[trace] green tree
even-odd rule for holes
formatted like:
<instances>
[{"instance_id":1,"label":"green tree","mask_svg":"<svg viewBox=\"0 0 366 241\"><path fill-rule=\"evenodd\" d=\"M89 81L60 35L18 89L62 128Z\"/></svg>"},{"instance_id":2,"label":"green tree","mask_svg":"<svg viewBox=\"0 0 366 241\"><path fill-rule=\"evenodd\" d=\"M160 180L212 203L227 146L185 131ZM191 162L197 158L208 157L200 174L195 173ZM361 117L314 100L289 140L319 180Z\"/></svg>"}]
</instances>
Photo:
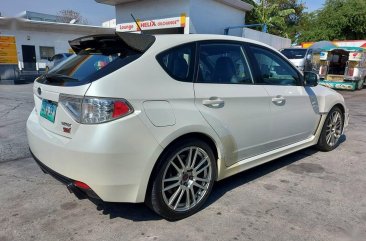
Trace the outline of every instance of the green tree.
<instances>
[{"instance_id":1,"label":"green tree","mask_svg":"<svg viewBox=\"0 0 366 241\"><path fill-rule=\"evenodd\" d=\"M286 34L286 36L290 38L294 41L295 40L298 33L299 26L301 23L303 19L305 13L303 12L307 9L306 8L305 4L300 0L268 0L270 3L275 4L279 4L279 9L283 10L288 9L294 9L294 13L291 14L287 16L285 20L286 24L285 29L283 30Z\"/></svg>"},{"instance_id":2,"label":"green tree","mask_svg":"<svg viewBox=\"0 0 366 241\"><path fill-rule=\"evenodd\" d=\"M298 19L295 9L290 7L292 7L291 3L297 3L297 0L261 0L257 2L250 0L242 0L253 5L254 6L253 10L246 15L246 23L249 24L259 23L260 24L267 24L268 32L270 33L287 37L289 36L288 27L289 22L297 23ZM302 12L302 10L299 11Z\"/></svg>"},{"instance_id":3,"label":"green tree","mask_svg":"<svg viewBox=\"0 0 366 241\"><path fill-rule=\"evenodd\" d=\"M351 40L366 39L366 0L327 0L325 3L323 8L307 15L306 18L306 23L301 24L300 31L301 35L299 39L301 42L308 41L333 40Z\"/></svg>"}]
</instances>

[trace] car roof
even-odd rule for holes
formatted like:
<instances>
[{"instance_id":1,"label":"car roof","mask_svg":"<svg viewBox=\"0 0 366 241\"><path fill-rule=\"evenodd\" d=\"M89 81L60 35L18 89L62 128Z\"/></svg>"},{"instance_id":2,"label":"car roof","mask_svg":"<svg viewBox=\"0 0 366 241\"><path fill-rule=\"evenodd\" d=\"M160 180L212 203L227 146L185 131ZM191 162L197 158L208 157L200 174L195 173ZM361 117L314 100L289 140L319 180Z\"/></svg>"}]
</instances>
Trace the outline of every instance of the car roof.
<instances>
[{"instance_id":1,"label":"car roof","mask_svg":"<svg viewBox=\"0 0 366 241\"><path fill-rule=\"evenodd\" d=\"M258 41L246 38L233 36L223 35L201 34L170 34L168 35L155 35L156 39L156 40L151 49L153 49L160 50L186 43L198 41L212 40L233 41L237 41L245 43L251 43L259 45L264 46L273 50L277 51L276 49L268 45Z\"/></svg>"},{"instance_id":2,"label":"car roof","mask_svg":"<svg viewBox=\"0 0 366 241\"><path fill-rule=\"evenodd\" d=\"M306 50L309 48L302 48L292 47L290 48L284 48L280 50Z\"/></svg>"}]
</instances>

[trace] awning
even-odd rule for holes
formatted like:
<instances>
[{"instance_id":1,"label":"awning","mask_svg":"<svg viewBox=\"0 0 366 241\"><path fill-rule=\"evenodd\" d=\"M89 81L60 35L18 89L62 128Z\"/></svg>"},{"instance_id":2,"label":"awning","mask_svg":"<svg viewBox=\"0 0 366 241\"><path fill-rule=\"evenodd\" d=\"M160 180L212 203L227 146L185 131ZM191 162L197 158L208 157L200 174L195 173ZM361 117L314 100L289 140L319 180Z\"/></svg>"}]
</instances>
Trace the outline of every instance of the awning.
<instances>
[{"instance_id":1,"label":"awning","mask_svg":"<svg viewBox=\"0 0 366 241\"><path fill-rule=\"evenodd\" d=\"M343 50L349 52L362 52L366 50L360 47L353 47L345 46L343 47L325 47L320 49L323 51L328 51L339 50Z\"/></svg>"}]
</instances>

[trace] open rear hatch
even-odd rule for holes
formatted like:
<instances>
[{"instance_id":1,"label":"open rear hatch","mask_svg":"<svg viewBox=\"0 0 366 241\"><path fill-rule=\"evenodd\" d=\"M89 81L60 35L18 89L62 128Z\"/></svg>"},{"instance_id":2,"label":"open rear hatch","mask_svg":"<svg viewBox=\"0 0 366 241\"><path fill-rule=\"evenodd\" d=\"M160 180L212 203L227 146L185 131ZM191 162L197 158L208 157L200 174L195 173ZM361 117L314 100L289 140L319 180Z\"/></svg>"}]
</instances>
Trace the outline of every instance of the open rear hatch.
<instances>
[{"instance_id":1,"label":"open rear hatch","mask_svg":"<svg viewBox=\"0 0 366 241\"><path fill-rule=\"evenodd\" d=\"M76 54L71 56L66 60L35 80L33 88L35 107L40 123L45 129L63 136L71 138L77 130L81 122L79 118L81 111L80 107L83 103L83 98L92 82L104 77L139 58L155 41L155 37L150 35L135 34L127 33L118 33L107 35L96 35L88 36L69 41L71 47ZM71 99L81 100L79 102L71 101L67 101ZM67 106L63 103L67 102Z\"/></svg>"}]
</instances>

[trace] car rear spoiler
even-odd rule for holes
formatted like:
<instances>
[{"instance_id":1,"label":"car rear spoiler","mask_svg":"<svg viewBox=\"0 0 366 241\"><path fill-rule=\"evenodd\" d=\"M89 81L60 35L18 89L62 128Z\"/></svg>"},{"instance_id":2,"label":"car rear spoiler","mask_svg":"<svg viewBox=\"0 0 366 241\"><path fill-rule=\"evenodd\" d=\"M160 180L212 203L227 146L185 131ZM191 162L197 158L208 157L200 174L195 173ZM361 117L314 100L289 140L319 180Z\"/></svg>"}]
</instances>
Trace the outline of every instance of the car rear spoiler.
<instances>
[{"instance_id":1,"label":"car rear spoiler","mask_svg":"<svg viewBox=\"0 0 366 241\"><path fill-rule=\"evenodd\" d=\"M90 48L98 49L105 48L110 48L117 47L115 48L126 47L132 50L137 51L143 53L147 51L155 41L155 36L151 35L121 32L117 32L114 34L96 35L92 35L79 38L69 41L71 47L76 54L83 50Z\"/></svg>"}]
</instances>

